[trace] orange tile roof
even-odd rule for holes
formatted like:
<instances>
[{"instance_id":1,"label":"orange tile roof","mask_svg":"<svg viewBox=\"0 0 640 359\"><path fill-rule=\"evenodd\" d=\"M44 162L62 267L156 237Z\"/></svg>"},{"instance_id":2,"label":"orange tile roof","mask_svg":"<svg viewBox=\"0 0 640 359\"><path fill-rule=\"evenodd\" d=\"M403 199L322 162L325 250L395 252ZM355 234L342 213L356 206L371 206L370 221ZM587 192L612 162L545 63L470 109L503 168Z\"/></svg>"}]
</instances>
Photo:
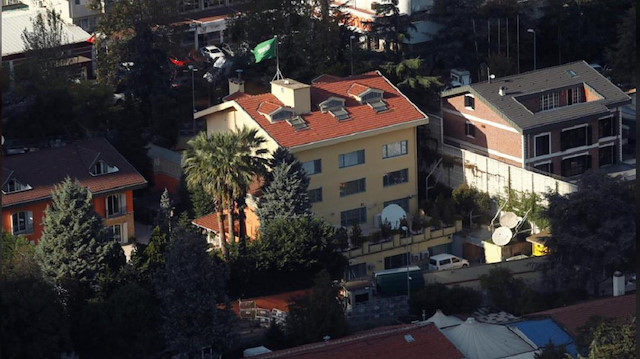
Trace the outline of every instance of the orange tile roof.
<instances>
[{"instance_id":1,"label":"orange tile roof","mask_svg":"<svg viewBox=\"0 0 640 359\"><path fill-rule=\"evenodd\" d=\"M311 293L311 289L301 289L303 290L298 290L271 295L253 298L239 299L244 302L247 301L254 301L257 307L270 310L275 309L283 311L288 312L288 306L294 298L303 296ZM239 304L238 300L232 302L232 308L236 315L239 315Z\"/></svg>"},{"instance_id":2,"label":"orange tile roof","mask_svg":"<svg viewBox=\"0 0 640 359\"><path fill-rule=\"evenodd\" d=\"M636 293L626 295L593 300L573 305L548 310L528 315L531 316L550 316L568 330L575 336L579 334L577 329L585 324L591 316L596 315L608 318L625 318L636 313Z\"/></svg>"},{"instance_id":3,"label":"orange tile roof","mask_svg":"<svg viewBox=\"0 0 640 359\"><path fill-rule=\"evenodd\" d=\"M335 358L348 359L390 358L437 359L461 359L465 356L431 323L427 324L420 324L400 325L383 327L338 339L291 348L256 356L261 359L274 358L290 358L313 359ZM410 335L413 341L409 342L404 336Z\"/></svg>"},{"instance_id":4,"label":"orange tile roof","mask_svg":"<svg viewBox=\"0 0 640 359\"><path fill-rule=\"evenodd\" d=\"M349 88L347 92L349 95L354 96L359 96L366 91L370 89L370 88L361 84L357 83L353 83Z\"/></svg>"},{"instance_id":5,"label":"orange tile roof","mask_svg":"<svg viewBox=\"0 0 640 359\"><path fill-rule=\"evenodd\" d=\"M268 101L264 101L259 104L257 111L262 114L270 114L284 106L280 103L278 104Z\"/></svg>"},{"instance_id":6,"label":"orange tile roof","mask_svg":"<svg viewBox=\"0 0 640 359\"><path fill-rule=\"evenodd\" d=\"M217 212L214 212L195 219L191 222L195 225L202 228L219 233L219 229L217 216ZM223 221L223 227L226 223L226 214L224 214L222 219Z\"/></svg>"},{"instance_id":7,"label":"orange tile roof","mask_svg":"<svg viewBox=\"0 0 640 359\"><path fill-rule=\"evenodd\" d=\"M68 176L73 179L77 179L94 194L118 190L127 190L139 188L144 186L148 183L141 174L103 137L75 142L62 147L45 149L24 154L5 156L2 163L3 170L2 183L6 183L10 176L14 177L22 184L32 186L30 190L7 194L2 194L2 206L6 207L19 204L49 199L55 185L60 183ZM101 159L109 165L118 167L119 171L117 172L94 176L90 175L90 168L96 161Z\"/></svg>"},{"instance_id":8,"label":"orange tile roof","mask_svg":"<svg viewBox=\"0 0 640 359\"><path fill-rule=\"evenodd\" d=\"M235 97L233 100L241 107L281 146L289 148L325 140L337 138L418 120L424 119L427 117L384 77L377 71L345 78L339 78L331 76L319 76L310 87L312 112L302 116L308 125L308 129L296 131L292 126L285 121L271 122L257 111L260 104L266 101L276 104L282 104L273 94L248 95ZM348 94L350 87L356 82L360 85L384 91L384 100L387 104L388 110L377 113L367 104L362 105ZM332 96L345 98L345 106L350 115L349 120L339 121L329 113L321 113L317 105Z\"/></svg>"}]
</instances>

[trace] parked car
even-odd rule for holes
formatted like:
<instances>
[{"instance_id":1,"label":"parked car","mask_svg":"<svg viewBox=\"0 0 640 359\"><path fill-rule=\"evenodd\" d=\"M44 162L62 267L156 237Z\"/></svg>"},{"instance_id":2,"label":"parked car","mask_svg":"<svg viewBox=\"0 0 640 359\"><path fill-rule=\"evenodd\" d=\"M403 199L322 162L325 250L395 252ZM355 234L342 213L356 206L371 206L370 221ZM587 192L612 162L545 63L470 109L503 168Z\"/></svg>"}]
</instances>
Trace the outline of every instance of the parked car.
<instances>
[{"instance_id":1,"label":"parked car","mask_svg":"<svg viewBox=\"0 0 640 359\"><path fill-rule=\"evenodd\" d=\"M451 254L440 254L429 257L429 270L443 270L456 269L470 266L469 265L469 262L465 259L455 256Z\"/></svg>"},{"instance_id":2,"label":"parked car","mask_svg":"<svg viewBox=\"0 0 640 359\"><path fill-rule=\"evenodd\" d=\"M221 57L225 57L225 55L222 51L221 49L216 46L212 45L208 46L207 46L200 49L201 54L210 62L214 62L216 61Z\"/></svg>"}]
</instances>

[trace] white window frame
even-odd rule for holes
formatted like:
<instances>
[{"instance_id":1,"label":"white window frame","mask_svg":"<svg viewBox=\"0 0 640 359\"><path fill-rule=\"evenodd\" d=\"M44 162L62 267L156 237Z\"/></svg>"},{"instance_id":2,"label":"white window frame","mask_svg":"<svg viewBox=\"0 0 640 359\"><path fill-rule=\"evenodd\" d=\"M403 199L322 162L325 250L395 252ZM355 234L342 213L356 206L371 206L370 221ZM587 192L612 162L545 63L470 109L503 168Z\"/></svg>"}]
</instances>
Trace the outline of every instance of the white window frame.
<instances>
[{"instance_id":1,"label":"white window frame","mask_svg":"<svg viewBox=\"0 0 640 359\"><path fill-rule=\"evenodd\" d=\"M28 234L32 234L34 231L33 211L20 211L12 213L11 219L11 223L12 231L13 235ZM15 221L14 217L17 216L23 215L24 228L15 228ZM18 224L20 224L20 218L18 218Z\"/></svg>"},{"instance_id":2,"label":"white window frame","mask_svg":"<svg viewBox=\"0 0 640 359\"><path fill-rule=\"evenodd\" d=\"M558 107L559 105L559 96L558 92L551 92L544 94L540 95L539 99L540 105L540 111L544 111L553 109Z\"/></svg>"},{"instance_id":3,"label":"white window frame","mask_svg":"<svg viewBox=\"0 0 640 359\"><path fill-rule=\"evenodd\" d=\"M10 178L2 189L3 194L8 194L20 192L32 189L32 187L31 186L27 184L23 184L15 178L11 177L13 178ZM13 184L13 191L11 188L11 184Z\"/></svg>"},{"instance_id":4,"label":"white window frame","mask_svg":"<svg viewBox=\"0 0 640 359\"><path fill-rule=\"evenodd\" d=\"M464 97L464 107L469 110L475 110L475 96L472 94L465 94ZM470 98L472 102L473 106L467 106L467 98Z\"/></svg>"},{"instance_id":5,"label":"white window frame","mask_svg":"<svg viewBox=\"0 0 640 359\"><path fill-rule=\"evenodd\" d=\"M347 153L339 154L338 165L339 163L339 168L344 168L351 167L359 165L362 165L366 163L366 155L364 149L353 151ZM346 159L351 156L355 156L356 163L351 164L347 164L347 163ZM362 153L362 162L357 162L358 160L358 155L361 151Z\"/></svg>"},{"instance_id":6,"label":"white window frame","mask_svg":"<svg viewBox=\"0 0 640 359\"><path fill-rule=\"evenodd\" d=\"M400 141L399 141L382 145L382 159L392 158L401 156L409 154L408 153L408 140L402 140ZM397 153L389 154L389 149L391 148L395 148L395 146L399 146L400 151Z\"/></svg>"},{"instance_id":7,"label":"white window frame","mask_svg":"<svg viewBox=\"0 0 640 359\"><path fill-rule=\"evenodd\" d=\"M544 132L546 133L541 133L537 135L534 135L534 142L533 140L534 146L534 157L539 157L537 153L537 138L539 137L548 136L548 153L540 155L541 156L548 155L552 153L551 148L551 132Z\"/></svg>"},{"instance_id":8,"label":"white window frame","mask_svg":"<svg viewBox=\"0 0 640 359\"><path fill-rule=\"evenodd\" d=\"M126 214L127 209L126 206L126 193L117 193L109 195L105 198L105 213L107 218L115 217L120 216ZM112 198L117 198L118 204L118 211L109 211L110 206L110 202Z\"/></svg>"}]
</instances>

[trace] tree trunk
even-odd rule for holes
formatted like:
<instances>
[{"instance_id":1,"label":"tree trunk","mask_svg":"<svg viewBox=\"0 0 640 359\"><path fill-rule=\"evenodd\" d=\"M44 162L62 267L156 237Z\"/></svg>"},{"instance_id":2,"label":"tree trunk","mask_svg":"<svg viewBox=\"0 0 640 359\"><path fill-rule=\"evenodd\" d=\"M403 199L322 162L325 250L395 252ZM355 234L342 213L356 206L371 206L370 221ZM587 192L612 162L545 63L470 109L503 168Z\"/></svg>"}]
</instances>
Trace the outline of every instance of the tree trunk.
<instances>
[{"instance_id":1,"label":"tree trunk","mask_svg":"<svg viewBox=\"0 0 640 359\"><path fill-rule=\"evenodd\" d=\"M218 222L220 241L221 250L223 255L226 260L229 256L228 252L228 248L226 240L226 236L224 228L223 213L221 210L217 212Z\"/></svg>"},{"instance_id":2,"label":"tree trunk","mask_svg":"<svg viewBox=\"0 0 640 359\"><path fill-rule=\"evenodd\" d=\"M229 243L234 244L235 244L235 240L234 221L234 202L232 199L230 202L228 214L229 234Z\"/></svg>"},{"instance_id":3,"label":"tree trunk","mask_svg":"<svg viewBox=\"0 0 640 359\"><path fill-rule=\"evenodd\" d=\"M244 198L239 200L237 206L238 210L239 230L239 238L240 236L239 247L240 253L245 253L246 247L247 236L246 235L246 216L245 212L246 204Z\"/></svg>"}]
</instances>

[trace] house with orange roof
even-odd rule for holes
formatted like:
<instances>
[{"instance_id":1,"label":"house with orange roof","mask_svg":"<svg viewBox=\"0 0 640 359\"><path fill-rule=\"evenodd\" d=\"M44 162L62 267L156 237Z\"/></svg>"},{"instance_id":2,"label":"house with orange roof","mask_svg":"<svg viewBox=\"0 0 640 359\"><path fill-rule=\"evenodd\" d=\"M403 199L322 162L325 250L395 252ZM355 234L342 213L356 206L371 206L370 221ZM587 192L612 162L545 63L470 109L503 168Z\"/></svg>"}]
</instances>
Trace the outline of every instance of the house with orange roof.
<instances>
[{"instance_id":1,"label":"house with orange roof","mask_svg":"<svg viewBox=\"0 0 640 359\"><path fill-rule=\"evenodd\" d=\"M104 138L78 141L61 147L44 149L21 154L7 155L2 160L2 229L15 235L24 235L36 244L42 235L44 212L51 201L53 188L68 176L72 179L76 179L91 192L95 211L104 218L106 226L112 238L122 243L127 243L130 238L135 236L133 197L133 190L145 187L148 181Z\"/></svg>"},{"instance_id":2,"label":"house with orange roof","mask_svg":"<svg viewBox=\"0 0 640 359\"><path fill-rule=\"evenodd\" d=\"M418 210L417 189L417 127L429 123L428 117L378 71L342 78L326 75L314 79L310 85L289 79L271 81L271 92L257 95L234 93L226 97L224 102L196 113L194 118L206 121L207 132L232 131L243 126L256 129L267 141L266 147L271 151L281 147L288 148L302 163L310 179L309 196L314 213L336 226L350 227L355 224L360 225L364 233L375 230L379 225L381 209L390 204L398 204L409 216Z\"/></svg>"}]
</instances>

